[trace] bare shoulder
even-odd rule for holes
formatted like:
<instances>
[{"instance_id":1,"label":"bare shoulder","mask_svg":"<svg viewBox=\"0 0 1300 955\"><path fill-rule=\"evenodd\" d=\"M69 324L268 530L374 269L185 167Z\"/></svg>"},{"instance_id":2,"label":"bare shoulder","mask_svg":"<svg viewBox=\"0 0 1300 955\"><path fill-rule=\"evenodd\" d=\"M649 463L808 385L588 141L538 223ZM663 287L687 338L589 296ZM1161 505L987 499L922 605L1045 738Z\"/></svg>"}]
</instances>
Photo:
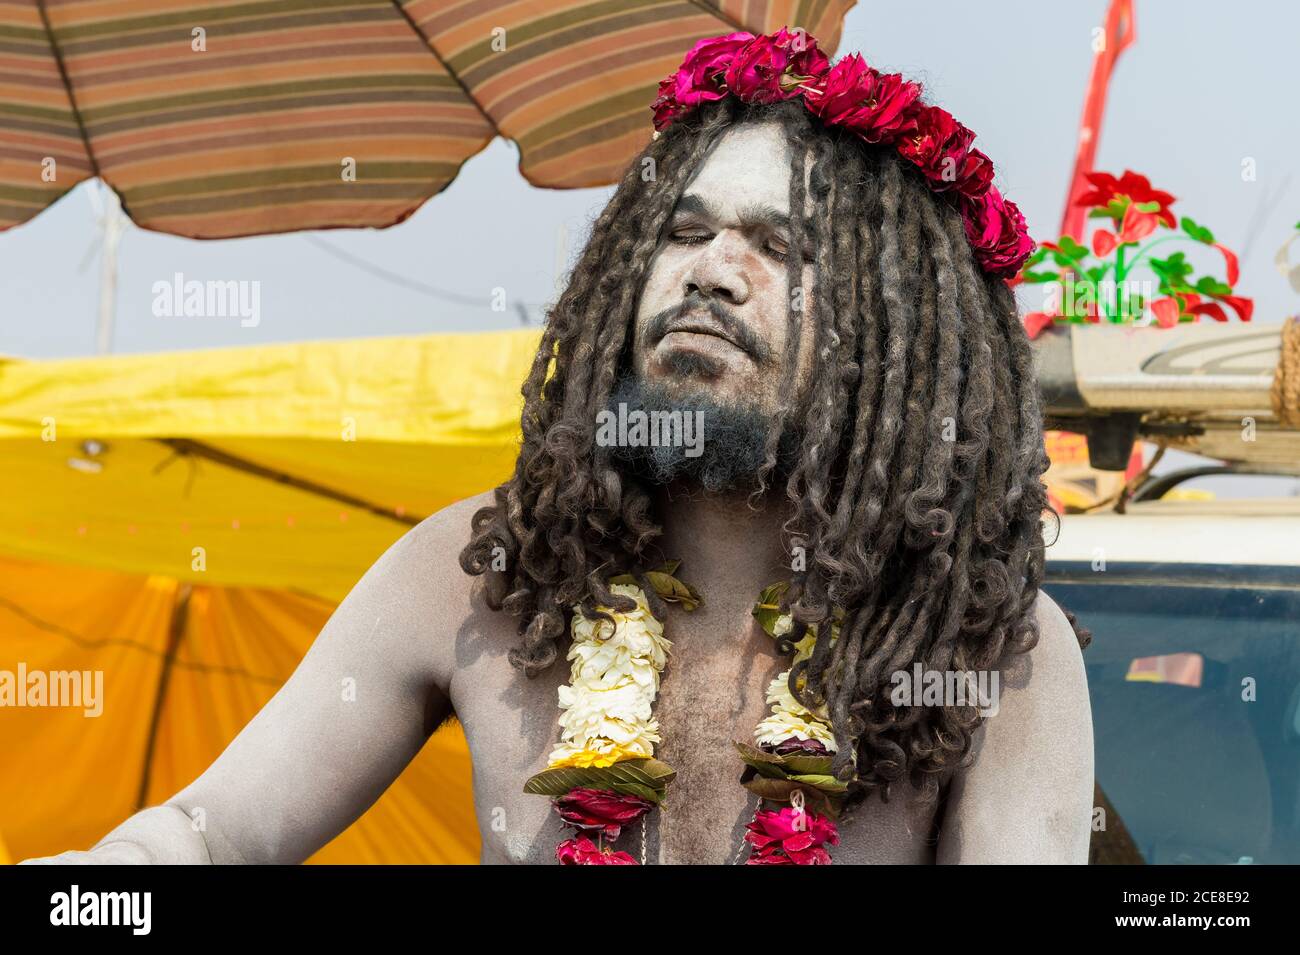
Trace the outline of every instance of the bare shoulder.
<instances>
[{"instance_id":1,"label":"bare shoulder","mask_svg":"<svg viewBox=\"0 0 1300 955\"><path fill-rule=\"evenodd\" d=\"M402 563L421 568L426 582L436 596L452 597L469 593L473 579L460 568L459 555L470 539L472 517L480 509L493 503L493 492L489 490L446 506L423 520L404 535L393 547L396 556Z\"/></svg>"},{"instance_id":2,"label":"bare shoulder","mask_svg":"<svg viewBox=\"0 0 1300 955\"><path fill-rule=\"evenodd\" d=\"M1005 676L1012 685L1019 685L1027 689L1029 684L1034 684L1034 692L1047 693L1059 693L1064 688L1073 688L1074 693L1082 692L1086 697L1086 678L1081 647L1074 628L1059 605L1043 590L1038 591L1033 609L1039 635L1037 644L1027 653L1012 658L1006 663Z\"/></svg>"},{"instance_id":3,"label":"bare shoulder","mask_svg":"<svg viewBox=\"0 0 1300 955\"><path fill-rule=\"evenodd\" d=\"M432 514L407 531L378 558L336 611L332 626L340 632L374 634L392 658L406 660L405 668L445 688L455 670L455 636L481 607L481 580L462 571L458 556L470 539L472 514L492 501L491 491L456 502Z\"/></svg>"},{"instance_id":4,"label":"bare shoulder","mask_svg":"<svg viewBox=\"0 0 1300 955\"><path fill-rule=\"evenodd\" d=\"M980 726L973 741L972 760L956 774L950 796L937 859L944 862L1087 862L1093 789L1093 740L1090 703L1081 649L1073 629L1061 608L1040 590L1033 610L1040 635L1037 643L1030 651L1013 655L1000 667L1000 688L993 711Z\"/></svg>"}]
</instances>

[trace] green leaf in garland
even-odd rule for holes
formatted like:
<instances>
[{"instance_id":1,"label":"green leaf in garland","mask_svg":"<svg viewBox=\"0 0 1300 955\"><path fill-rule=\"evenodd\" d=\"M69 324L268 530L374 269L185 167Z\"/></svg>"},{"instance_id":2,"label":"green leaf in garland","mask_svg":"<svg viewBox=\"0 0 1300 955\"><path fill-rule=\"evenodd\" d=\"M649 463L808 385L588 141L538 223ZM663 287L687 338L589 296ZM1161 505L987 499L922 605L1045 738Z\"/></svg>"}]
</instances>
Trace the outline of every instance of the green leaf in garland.
<instances>
[{"instance_id":1,"label":"green leaf in garland","mask_svg":"<svg viewBox=\"0 0 1300 955\"><path fill-rule=\"evenodd\" d=\"M756 763L779 764L783 761L781 757L760 748L740 741L733 741L733 745L743 760L751 764Z\"/></svg>"},{"instance_id":2,"label":"green leaf in garland","mask_svg":"<svg viewBox=\"0 0 1300 955\"><path fill-rule=\"evenodd\" d=\"M691 586L675 576L676 571L681 564L681 560L670 560L659 568L645 573L646 580L659 596L667 602L681 604L686 611L694 611L703 601L703 597ZM641 585L634 574L622 574L610 578L608 584Z\"/></svg>"},{"instance_id":3,"label":"green leaf in garland","mask_svg":"<svg viewBox=\"0 0 1300 955\"><path fill-rule=\"evenodd\" d=\"M846 783L828 774L796 774L789 776L791 780L811 786L828 793L838 793L846 791L847 787Z\"/></svg>"},{"instance_id":4,"label":"green leaf in garland","mask_svg":"<svg viewBox=\"0 0 1300 955\"><path fill-rule=\"evenodd\" d=\"M760 773L771 778L791 777L797 775L808 775L829 774L832 759L831 755L819 755L803 753L795 753L782 756L739 741L734 741L733 744L743 761Z\"/></svg>"},{"instance_id":5,"label":"green leaf in garland","mask_svg":"<svg viewBox=\"0 0 1300 955\"><path fill-rule=\"evenodd\" d=\"M653 758L623 760L608 767L562 767L544 770L530 778L524 785L524 793L556 797L565 794L576 788L592 788L637 795L657 803L661 801L668 786L675 777L675 772L668 764Z\"/></svg>"},{"instance_id":6,"label":"green leaf in garland","mask_svg":"<svg viewBox=\"0 0 1300 955\"><path fill-rule=\"evenodd\" d=\"M663 600L668 602L681 604L686 611L694 611L702 602L702 597L693 587L670 574L650 570L646 575L647 580Z\"/></svg>"},{"instance_id":7,"label":"green leaf in garland","mask_svg":"<svg viewBox=\"0 0 1300 955\"><path fill-rule=\"evenodd\" d=\"M762 628L769 636L776 637L774 630L777 621L782 615L780 608L780 602L788 587L788 582L778 582L767 587L760 593L758 601L751 612Z\"/></svg>"},{"instance_id":8,"label":"green leaf in garland","mask_svg":"<svg viewBox=\"0 0 1300 955\"><path fill-rule=\"evenodd\" d=\"M791 754L783 757L784 766L794 774L829 774L832 761L832 757L828 755Z\"/></svg>"},{"instance_id":9,"label":"green leaf in garland","mask_svg":"<svg viewBox=\"0 0 1300 955\"><path fill-rule=\"evenodd\" d=\"M742 783L747 790L765 799L780 803L789 804L794 792L799 791L803 792L806 808L833 819L838 817L842 801L838 794L828 793L814 787L787 779L772 779L759 776Z\"/></svg>"}]
</instances>

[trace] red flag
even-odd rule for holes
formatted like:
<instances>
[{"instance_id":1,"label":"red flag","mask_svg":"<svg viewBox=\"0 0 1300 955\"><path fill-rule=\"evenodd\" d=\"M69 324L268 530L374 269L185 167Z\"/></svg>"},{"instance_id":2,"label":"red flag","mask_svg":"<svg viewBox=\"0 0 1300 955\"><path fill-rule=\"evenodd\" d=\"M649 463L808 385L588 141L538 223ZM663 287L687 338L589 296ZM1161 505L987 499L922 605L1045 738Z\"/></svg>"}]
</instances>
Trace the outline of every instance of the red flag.
<instances>
[{"instance_id":1,"label":"red flag","mask_svg":"<svg viewBox=\"0 0 1300 955\"><path fill-rule=\"evenodd\" d=\"M1133 10L1133 0L1112 0L1106 17L1103 48L1095 54L1079 131L1074 168L1061 225L1060 233L1081 240L1086 209L1075 205L1075 200L1089 187L1083 175L1092 171L1105 107L1111 71L1120 55L1137 38Z\"/></svg>"}]
</instances>

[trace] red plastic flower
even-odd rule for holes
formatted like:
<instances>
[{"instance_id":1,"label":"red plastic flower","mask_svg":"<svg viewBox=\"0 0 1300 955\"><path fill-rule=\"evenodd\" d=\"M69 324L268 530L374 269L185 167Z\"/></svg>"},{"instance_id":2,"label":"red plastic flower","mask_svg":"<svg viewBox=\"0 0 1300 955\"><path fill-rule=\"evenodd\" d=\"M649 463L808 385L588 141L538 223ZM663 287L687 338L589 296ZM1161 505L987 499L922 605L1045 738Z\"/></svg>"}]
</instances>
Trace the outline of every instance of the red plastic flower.
<instances>
[{"instance_id":1,"label":"red plastic flower","mask_svg":"<svg viewBox=\"0 0 1300 955\"><path fill-rule=\"evenodd\" d=\"M1140 211L1135 203L1130 203L1125 211L1118 239L1121 243L1135 243L1154 232L1159 221L1163 221L1158 213Z\"/></svg>"},{"instance_id":2,"label":"red plastic flower","mask_svg":"<svg viewBox=\"0 0 1300 955\"><path fill-rule=\"evenodd\" d=\"M756 37L733 54L725 75L726 86L744 101L756 103L773 103L800 95L802 83L819 78L829 69L829 60L818 47L815 39L802 30L792 32L782 28L777 34Z\"/></svg>"},{"instance_id":3,"label":"red plastic flower","mask_svg":"<svg viewBox=\"0 0 1300 955\"><path fill-rule=\"evenodd\" d=\"M963 217L966 234L983 268L992 274L1004 277L1014 276L1035 248L1035 243L1029 236L1024 218L1015 203L1002 197L996 187L990 186L983 196L974 198L963 196Z\"/></svg>"},{"instance_id":4,"label":"red plastic flower","mask_svg":"<svg viewBox=\"0 0 1300 955\"><path fill-rule=\"evenodd\" d=\"M921 87L897 74L881 74L869 66L858 53L840 59L805 96L806 107L828 124L851 128L869 142L893 142L915 126L913 106L921 95Z\"/></svg>"},{"instance_id":5,"label":"red plastic flower","mask_svg":"<svg viewBox=\"0 0 1300 955\"><path fill-rule=\"evenodd\" d=\"M806 865L829 864L831 859L823 844L837 845L839 841L837 828L830 819L810 811L797 812L792 806L780 809L759 811L752 822L748 824L745 839L755 848L746 864Z\"/></svg>"},{"instance_id":6,"label":"red plastic flower","mask_svg":"<svg viewBox=\"0 0 1300 955\"><path fill-rule=\"evenodd\" d=\"M1112 200L1128 198L1133 203L1159 202L1159 209L1152 214L1172 229L1176 224L1175 216L1168 208L1177 198L1165 191L1153 189L1147 177L1126 169L1122 176L1118 178L1103 172L1084 173L1093 188L1079 196L1074 204L1089 207L1106 207Z\"/></svg>"},{"instance_id":7,"label":"red plastic flower","mask_svg":"<svg viewBox=\"0 0 1300 955\"><path fill-rule=\"evenodd\" d=\"M612 840L618 838L623 827L634 822L655 806L651 801L634 795L623 795L611 791L587 788L575 788L568 793L555 799L553 805L565 823L579 830L602 832L605 837Z\"/></svg>"},{"instance_id":8,"label":"red plastic flower","mask_svg":"<svg viewBox=\"0 0 1300 955\"><path fill-rule=\"evenodd\" d=\"M561 865L637 865L636 860L627 853L598 848L591 840L585 837L578 837L559 844L556 851L557 859Z\"/></svg>"}]
</instances>

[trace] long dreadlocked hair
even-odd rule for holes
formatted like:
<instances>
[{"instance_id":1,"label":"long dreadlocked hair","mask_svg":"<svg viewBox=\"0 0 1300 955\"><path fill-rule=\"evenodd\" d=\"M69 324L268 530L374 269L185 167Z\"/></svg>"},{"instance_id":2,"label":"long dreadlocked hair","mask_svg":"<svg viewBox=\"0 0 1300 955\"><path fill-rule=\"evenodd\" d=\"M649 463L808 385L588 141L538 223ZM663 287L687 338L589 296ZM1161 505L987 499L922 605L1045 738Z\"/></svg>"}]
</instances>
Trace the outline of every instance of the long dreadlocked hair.
<instances>
[{"instance_id":1,"label":"long dreadlocked hair","mask_svg":"<svg viewBox=\"0 0 1300 955\"><path fill-rule=\"evenodd\" d=\"M519 618L520 643L510 652L511 663L532 676L554 663L574 604L588 617L606 616L597 607L632 610L632 600L611 594L606 581L619 572L637 574L657 616L666 611L643 576L659 528L649 486L614 465L595 439L596 419L629 360L636 301L663 229L684 189L720 136L740 122L778 121L793 149L790 194L792 249L803 235L813 251L817 283L812 297L815 367L801 409L800 445L784 486L793 511L781 529L786 548L803 547L805 569L793 574L784 599L795 625L780 647L787 654L811 626L828 633L836 607L844 611L837 640L817 640L812 657L792 668L790 689L806 707L826 706L838 745L833 771L849 783L850 805L906 776L926 800L936 798L942 774L966 756L981 718L974 706L893 707L890 675L919 661L929 671L993 670L1006 654L1030 650L1039 638L1033 607L1043 574L1044 548L1040 519L1048 504L1040 476L1047 466L1031 352L1010 289L976 267L958 213L890 150L825 127L798 104L752 105L724 97L675 122L633 161L601 215L561 297L550 311L538 351L523 387L522 444L513 476L472 519L472 538L459 557L466 573L485 576L487 605ZM756 494L766 490L794 398L802 316L792 303L777 414L769 432ZM788 256L789 288L802 283L802 257ZM504 552L505 570L491 569ZM1075 625L1082 646L1090 637Z\"/></svg>"}]
</instances>

